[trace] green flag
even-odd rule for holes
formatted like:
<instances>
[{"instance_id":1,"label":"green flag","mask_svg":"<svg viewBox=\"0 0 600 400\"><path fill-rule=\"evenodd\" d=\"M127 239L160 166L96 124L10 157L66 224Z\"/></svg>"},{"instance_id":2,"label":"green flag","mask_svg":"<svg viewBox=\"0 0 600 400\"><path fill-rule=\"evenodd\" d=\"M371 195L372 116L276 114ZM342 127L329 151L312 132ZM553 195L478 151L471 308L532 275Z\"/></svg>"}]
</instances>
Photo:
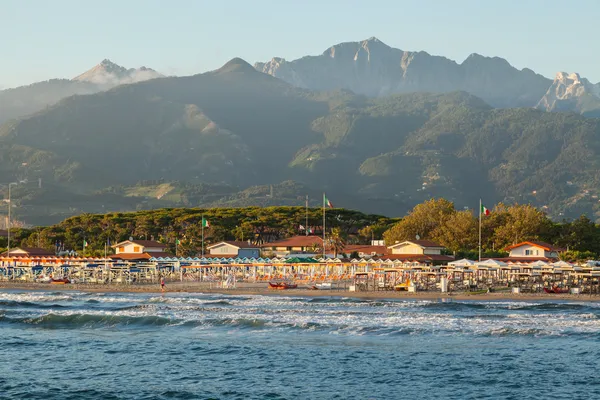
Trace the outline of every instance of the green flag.
<instances>
[{"instance_id":1,"label":"green flag","mask_svg":"<svg viewBox=\"0 0 600 400\"><path fill-rule=\"evenodd\" d=\"M88 242L84 239L83 243L83 247L86 248L88 246Z\"/></svg>"},{"instance_id":2,"label":"green flag","mask_svg":"<svg viewBox=\"0 0 600 400\"><path fill-rule=\"evenodd\" d=\"M203 216L202 221L202 227L206 227L206 228L210 227L210 225L209 221L205 218Z\"/></svg>"}]
</instances>

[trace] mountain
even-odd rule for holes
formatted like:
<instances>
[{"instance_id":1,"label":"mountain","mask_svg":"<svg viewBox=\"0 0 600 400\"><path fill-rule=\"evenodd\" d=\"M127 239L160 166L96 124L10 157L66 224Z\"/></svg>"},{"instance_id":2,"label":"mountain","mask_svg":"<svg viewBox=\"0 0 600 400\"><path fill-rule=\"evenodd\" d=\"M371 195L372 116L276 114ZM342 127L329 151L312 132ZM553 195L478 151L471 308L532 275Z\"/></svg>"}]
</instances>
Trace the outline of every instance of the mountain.
<instances>
[{"instance_id":1,"label":"mountain","mask_svg":"<svg viewBox=\"0 0 600 400\"><path fill-rule=\"evenodd\" d=\"M584 78L581 78L579 74L575 73L568 74L564 72L558 72L552 84L546 93L536 106L536 108L546 111L571 111L594 117L600 117L600 83L594 85Z\"/></svg>"},{"instance_id":2,"label":"mountain","mask_svg":"<svg viewBox=\"0 0 600 400\"><path fill-rule=\"evenodd\" d=\"M169 77L120 86L91 95L69 97L35 114L0 125L0 175L11 181L44 182L44 189L15 187L15 197L22 200L14 214L30 221L51 213L62 217L91 209L126 210L179 205L190 206L304 204L304 194L316 199L324 190L336 205L398 216L423 200L440 195L456 202L458 207L474 207L482 196L486 202L532 202L557 218L598 213L600 189L600 120L567 113L549 113L529 108L499 110L467 92L397 94L372 98L345 90L321 92L299 88L256 70L242 59L233 59L218 70L187 77Z\"/></svg>"},{"instance_id":3,"label":"mountain","mask_svg":"<svg viewBox=\"0 0 600 400\"><path fill-rule=\"evenodd\" d=\"M114 63L106 59L91 69L73 79L74 81L85 82L89 82L100 86L109 88L123 84L133 83L153 79L164 77L163 75L149 68L143 67L136 69L127 69Z\"/></svg>"},{"instance_id":4,"label":"mountain","mask_svg":"<svg viewBox=\"0 0 600 400\"><path fill-rule=\"evenodd\" d=\"M531 107L535 106L551 84L550 80L528 69L519 70L511 66L506 60L496 57L491 58L472 53L461 65L445 57L433 56L423 51L417 52L405 51L390 47L376 38L371 38L363 41L342 43L331 47L318 56L308 56L289 62L281 58L274 58L270 61L254 64L257 70L279 78L297 87L318 90L348 89L356 93L374 97L398 93L419 92L441 93L455 91L465 91L483 99L494 107Z\"/></svg>"},{"instance_id":5,"label":"mountain","mask_svg":"<svg viewBox=\"0 0 600 400\"><path fill-rule=\"evenodd\" d=\"M95 67L71 80L65 79L55 79L10 89L0 90L0 123L10 119L17 118L34 113L56 103L62 99L70 96L91 94L106 90L121 84L132 83L162 77L162 75L151 69L143 67L136 69L127 69L115 64L108 60L104 60Z\"/></svg>"}]
</instances>

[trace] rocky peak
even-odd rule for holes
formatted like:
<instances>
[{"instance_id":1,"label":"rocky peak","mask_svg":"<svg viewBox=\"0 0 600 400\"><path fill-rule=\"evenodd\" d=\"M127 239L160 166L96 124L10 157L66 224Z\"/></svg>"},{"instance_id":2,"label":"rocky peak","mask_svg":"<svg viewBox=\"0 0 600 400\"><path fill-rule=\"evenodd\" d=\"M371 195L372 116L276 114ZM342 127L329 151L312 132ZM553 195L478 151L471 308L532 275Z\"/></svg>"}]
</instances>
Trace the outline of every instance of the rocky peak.
<instances>
[{"instance_id":1,"label":"rocky peak","mask_svg":"<svg viewBox=\"0 0 600 400\"><path fill-rule=\"evenodd\" d=\"M138 69L128 69L117 64L108 59L104 59L98 64L89 70L78 76L72 79L76 81L93 83L106 88L128 83L133 83L163 77L161 74L147 67L142 67Z\"/></svg>"},{"instance_id":2,"label":"rocky peak","mask_svg":"<svg viewBox=\"0 0 600 400\"><path fill-rule=\"evenodd\" d=\"M568 109L575 107L580 100L586 98L597 98L600 102L600 85L594 85L585 78L583 78L577 73L558 72L552 84L545 94L537 104L536 108L548 111L552 111Z\"/></svg>"},{"instance_id":3,"label":"rocky peak","mask_svg":"<svg viewBox=\"0 0 600 400\"><path fill-rule=\"evenodd\" d=\"M255 68L260 71L277 77L293 85L314 90L324 90L349 89L356 93L372 96L383 96L395 93L416 92L443 92L463 90L482 98L490 104L497 107L534 106L544 94L552 81L529 70L519 70L513 67L504 59L497 57L486 57L473 53L461 64L442 56L434 56L422 51L412 52L390 47L375 37L358 42L345 42L330 47L319 56L307 56L291 61L275 58L268 62L255 64Z\"/></svg>"}]
</instances>

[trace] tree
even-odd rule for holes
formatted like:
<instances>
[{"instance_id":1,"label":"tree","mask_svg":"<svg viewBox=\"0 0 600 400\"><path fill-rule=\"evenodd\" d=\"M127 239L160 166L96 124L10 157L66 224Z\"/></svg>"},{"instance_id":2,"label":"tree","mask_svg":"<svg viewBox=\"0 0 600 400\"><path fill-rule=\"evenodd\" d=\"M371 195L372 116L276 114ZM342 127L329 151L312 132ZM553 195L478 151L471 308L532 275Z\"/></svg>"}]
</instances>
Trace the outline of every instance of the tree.
<instances>
[{"instance_id":1,"label":"tree","mask_svg":"<svg viewBox=\"0 0 600 400\"><path fill-rule=\"evenodd\" d=\"M453 252L457 252L461 250L474 249L478 247L478 221L473 215L471 211L465 210L456 212L448 216L441 226L436 229L432 239Z\"/></svg>"},{"instance_id":2,"label":"tree","mask_svg":"<svg viewBox=\"0 0 600 400\"><path fill-rule=\"evenodd\" d=\"M505 209L498 209L498 218L502 219L503 223L496 227L493 232L495 248L500 249L513 244L528 240L537 240L551 230L551 222L544 213L529 204L524 205L516 205L510 206Z\"/></svg>"},{"instance_id":3,"label":"tree","mask_svg":"<svg viewBox=\"0 0 600 400\"><path fill-rule=\"evenodd\" d=\"M329 238L330 245L334 252L334 257L338 257L336 256L343 251L346 245L341 229L338 227L334 227L331 231Z\"/></svg>"},{"instance_id":4,"label":"tree","mask_svg":"<svg viewBox=\"0 0 600 400\"><path fill-rule=\"evenodd\" d=\"M439 234L438 230L445 224L446 220L456 212L453 203L444 199L431 199L414 207L412 211L399 222L385 232L383 236L387 245L391 245L399 241L410 240L414 240L417 235L423 239L433 239Z\"/></svg>"}]
</instances>

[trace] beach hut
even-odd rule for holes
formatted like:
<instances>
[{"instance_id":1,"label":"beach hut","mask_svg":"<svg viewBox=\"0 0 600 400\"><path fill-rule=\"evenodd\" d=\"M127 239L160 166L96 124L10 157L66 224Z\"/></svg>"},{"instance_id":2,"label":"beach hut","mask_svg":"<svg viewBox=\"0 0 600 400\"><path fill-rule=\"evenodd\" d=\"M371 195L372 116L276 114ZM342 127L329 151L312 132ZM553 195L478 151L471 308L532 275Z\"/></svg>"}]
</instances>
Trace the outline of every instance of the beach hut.
<instances>
[{"instance_id":1,"label":"beach hut","mask_svg":"<svg viewBox=\"0 0 600 400\"><path fill-rule=\"evenodd\" d=\"M463 258L463 259L458 260L454 261L448 263L448 266L455 267L468 267L472 266L476 264L476 262L468 259Z\"/></svg>"}]
</instances>

